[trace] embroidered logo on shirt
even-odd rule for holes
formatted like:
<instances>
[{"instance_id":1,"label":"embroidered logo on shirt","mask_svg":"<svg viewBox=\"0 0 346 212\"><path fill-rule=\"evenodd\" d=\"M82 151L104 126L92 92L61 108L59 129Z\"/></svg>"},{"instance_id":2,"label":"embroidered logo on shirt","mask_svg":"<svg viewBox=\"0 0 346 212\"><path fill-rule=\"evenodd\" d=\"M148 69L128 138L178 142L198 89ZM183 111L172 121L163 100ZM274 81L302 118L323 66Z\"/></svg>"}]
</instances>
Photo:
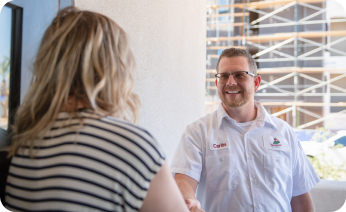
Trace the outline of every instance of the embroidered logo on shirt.
<instances>
[{"instance_id":1,"label":"embroidered logo on shirt","mask_svg":"<svg viewBox=\"0 0 346 212\"><path fill-rule=\"evenodd\" d=\"M279 144L281 142L276 138L274 138L274 140L273 144Z\"/></svg>"},{"instance_id":2,"label":"embroidered logo on shirt","mask_svg":"<svg viewBox=\"0 0 346 212\"><path fill-rule=\"evenodd\" d=\"M287 141L284 137L278 136L272 136L268 135L270 136L263 136L263 145L265 149L272 150L286 151L290 151L290 149Z\"/></svg>"},{"instance_id":3,"label":"embroidered logo on shirt","mask_svg":"<svg viewBox=\"0 0 346 212\"><path fill-rule=\"evenodd\" d=\"M276 138L274 138L274 141L271 145L272 148L279 148L283 145L281 145L279 140Z\"/></svg>"},{"instance_id":4,"label":"embroidered logo on shirt","mask_svg":"<svg viewBox=\"0 0 346 212\"><path fill-rule=\"evenodd\" d=\"M210 142L210 149L213 150L217 150L224 149L229 147L229 143L226 139L225 141L218 141Z\"/></svg>"}]
</instances>

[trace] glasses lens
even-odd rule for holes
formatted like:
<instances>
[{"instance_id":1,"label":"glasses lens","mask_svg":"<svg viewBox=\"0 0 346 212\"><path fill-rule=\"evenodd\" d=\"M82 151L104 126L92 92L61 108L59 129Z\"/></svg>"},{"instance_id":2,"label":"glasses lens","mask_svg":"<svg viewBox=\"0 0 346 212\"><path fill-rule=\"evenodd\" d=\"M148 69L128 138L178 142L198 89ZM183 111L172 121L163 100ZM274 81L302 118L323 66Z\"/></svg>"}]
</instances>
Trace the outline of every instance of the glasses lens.
<instances>
[{"instance_id":1,"label":"glasses lens","mask_svg":"<svg viewBox=\"0 0 346 212\"><path fill-rule=\"evenodd\" d=\"M242 82L246 81L247 77L247 74L244 72L235 72L233 75L236 81L238 82Z\"/></svg>"},{"instance_id":2,"label":"glasses lens","mask_svg":"<svg viewBox=\"0 0 346 212\"><path fill-rule=\"evenodd\" d=\"M219 74L218 81L220 83L227 83L227 82L229 78L229 74Z\"/></svg>"}]
</instances>

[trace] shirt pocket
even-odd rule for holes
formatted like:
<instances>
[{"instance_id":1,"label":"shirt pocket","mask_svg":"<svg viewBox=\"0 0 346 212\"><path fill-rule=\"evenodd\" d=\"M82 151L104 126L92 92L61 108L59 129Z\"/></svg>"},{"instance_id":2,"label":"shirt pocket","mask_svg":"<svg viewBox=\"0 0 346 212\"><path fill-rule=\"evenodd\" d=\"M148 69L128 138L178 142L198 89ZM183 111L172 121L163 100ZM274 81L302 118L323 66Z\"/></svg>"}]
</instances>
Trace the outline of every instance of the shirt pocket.
<instances>
[{"instance_id":1,"label":"shirt pocket","mask_svg":"<svg viewBox=\"0 0 346 212\"><path fill-rule=\"evenodd\" d=\"M279 155L264 155L264 173L265 183L271 190L275 191L282 190L286 190L287 185L290 177L291 170L288 159L283 156Z\"/></svg>"},{"instance_id":2,"label":"shirt pocket","mask_svg":"<svg viewBox=\"0 0 346 212\"><path fill-rule=\"evenodd\" d=\"M230 190L228 189L234 190L238 187L239 181L239 173L237 169L236 168L236 162L234 156L229 154L225 154L221 155L217 155L206 157L207 185L209 188L215 191L224 190Z\"/></svg>"}]
</instances>

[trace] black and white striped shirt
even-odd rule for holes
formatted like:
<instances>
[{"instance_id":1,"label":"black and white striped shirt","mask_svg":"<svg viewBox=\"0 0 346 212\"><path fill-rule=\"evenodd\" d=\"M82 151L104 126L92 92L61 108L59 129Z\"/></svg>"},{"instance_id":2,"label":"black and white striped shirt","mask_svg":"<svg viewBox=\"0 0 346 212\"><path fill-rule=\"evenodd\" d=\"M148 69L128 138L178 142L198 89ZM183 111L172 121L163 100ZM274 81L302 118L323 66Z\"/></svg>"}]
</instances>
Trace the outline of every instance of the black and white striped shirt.
<instances>
[{"instance_id":1,"label":"black and white striped shirt","mask_svg":"<svg viewBox=\"0 0 346 212\"><path fill-rule=\"evenodd\" d=\"M81 112L83 119L83 126L80 125L81 120L77 118L68 121L68 113L60 113L52 129L46 134L37 151L33 160L29 156L27 148L23 153L19 152L12 160L6 186L6 204L9 210L17 211L138 211L141 206L148 190L150 182L159 170L165 159L162 149L151 135L143 129L124 121L110 117L100 119L88 112Z\"/></svg>"}]
</instances>

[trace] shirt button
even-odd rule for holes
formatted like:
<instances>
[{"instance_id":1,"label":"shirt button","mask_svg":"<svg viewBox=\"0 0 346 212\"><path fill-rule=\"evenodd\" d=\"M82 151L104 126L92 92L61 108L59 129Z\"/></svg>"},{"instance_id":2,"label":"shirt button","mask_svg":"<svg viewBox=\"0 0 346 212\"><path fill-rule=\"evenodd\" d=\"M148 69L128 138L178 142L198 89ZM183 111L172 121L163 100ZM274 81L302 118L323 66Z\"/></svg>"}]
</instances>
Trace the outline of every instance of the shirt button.
<instances>
[{"instance_id":1,"label":"shirt button","mask_svg":"<svg viewBox=\"0 0 346 212\"><path fill-rule=\"evenodd\" d=\"M255 180L251 180L251 183L254 184L255 182Z\"/></svg>"},{"instance_id":2,"label":"shirt button","mask_svg":"<svg viewBox=\"0 0 346 212\"><path fill-rule=\"evenodd\" d=\"M280 162L280 160L279 159L275 159L276 162Z\"/></svg>"},{"instance_id":3,"label":"shirt button","mask_svg":"<svg viewBox=\"0 0 346 212\"><path fill-rule=\"evenodd\" d=\"M248 160L252 160L252 157L250 156L248 156Z\"/></svg>"},{"instance_id":4,"label":"shirt button","mask_svg":"<svg viewBox=\"0 0 346 212\"><path fill-rule=\"evenodd\" d=\"M259 209L259 205L257 203L255 206L256 209Z\"/></svg>"},{"instance_id":5,"label":"shirt button","mask_svg":"<svg viewBox=\"0 0 346 212\"><path fill-rule=\"evenodd\" d=\"M219 158L220 162L221 161L225 160L223 158Z\"/></svg>"}]
</instances>

